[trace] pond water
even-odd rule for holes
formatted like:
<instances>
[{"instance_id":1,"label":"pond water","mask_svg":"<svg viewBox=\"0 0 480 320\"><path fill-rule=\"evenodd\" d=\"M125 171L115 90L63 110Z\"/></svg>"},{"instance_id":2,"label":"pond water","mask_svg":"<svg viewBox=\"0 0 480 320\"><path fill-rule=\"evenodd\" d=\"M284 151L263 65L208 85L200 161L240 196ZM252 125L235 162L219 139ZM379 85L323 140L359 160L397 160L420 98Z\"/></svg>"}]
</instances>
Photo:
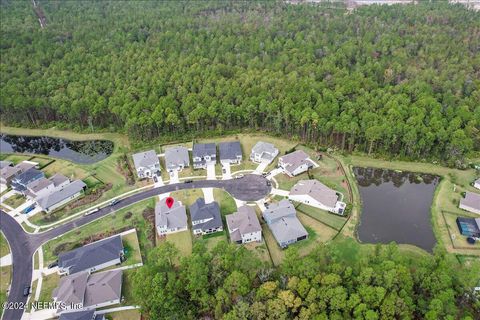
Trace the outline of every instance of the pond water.
<instances>
[{"instance_id":1,"label":"pond water","mask_svg":"<svg viewBox=\"0 0 480 320\"><path fill-rule=\"evenodd\" d=\"M360 195L362 199L362 207L361 220L358 229L359 240L366 243L388 243L394 241L400 244L411 244L431 252L436 242L430 219L430 210L435 189L440 180L437 176L407 172L399 172L391 170L355 167L354 171L359 187Z\"/></svg>"},{"instance_id":2,"label":"pond water","mask_svg":"<svg viewBox=\"0 0 480 320\"><path fill-rule=\"evenodd\" d=\"M74 141L50 137L19 136L0 134L0 153L25 153L46 155L67 160L81 164L91 164L107 158L113 152L113 142L105 140Z\"/></svg>"}]
</instances>

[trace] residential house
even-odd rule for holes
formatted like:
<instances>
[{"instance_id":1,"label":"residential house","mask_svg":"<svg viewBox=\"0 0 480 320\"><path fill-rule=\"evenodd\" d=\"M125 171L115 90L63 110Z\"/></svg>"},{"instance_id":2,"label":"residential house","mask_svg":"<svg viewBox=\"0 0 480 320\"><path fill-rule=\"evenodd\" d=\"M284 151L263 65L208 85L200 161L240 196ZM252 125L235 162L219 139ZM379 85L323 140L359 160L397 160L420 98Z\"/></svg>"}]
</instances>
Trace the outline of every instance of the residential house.
<instances>
[{"instance_id":1,"label":"residential house","mask_svg":"<svg viewBox=\"0 0 480 320\"><path fill-rule=\"evenodd\" d=\"M242 153L241 146L239 141L232 141L230 142L223 142L219 143L219 150L220 162L223 164L240 164L242 160Z\"/></svg>"},{"instance_id":2,"label":"residential house","mask_svg":"<svg viewBox=\"0 0 480 320\"><path fill-rule=\"evenodd\" d=\"M456 222L458 227L461 234L468 237L479 237L480 239L480 218L471 218L457 217Z\"/></svg>"},{"instance_id":3,"label":"residential house","mask_svg":"<svg viewBox=\"0 0 480 320\"><path fill-rule=\"evenodd\" d=\"M52 193L48 194L48 195L36 198L35 201L46 213L51 212L63 206L74 199L80 196L86 190L86 185L83 181L79 180L74 181L65 185Z\"/></svg>"},{"instance_id":4,"label":"residential house","mask_svg":"<svg viewBox=\"0 0 480 320\"><path fill-rule=\"evenodd\" d=\"M220 212L220 208L217 202L214 202L206 204L204 198L198 198L189 208L191 217L193 234L197 235L202 234L208 234L223 231L223 225Z\"/></svg>"},{"instance_id":5,"label":"residential house","mask_svg":"<svg viewBox=\"0 0 480 320\"><path fill-rule=\"evenodd\" d=\"M14 164L10 161L0 161L0 169L2 169L6 167L12 167L13 165Z\"/></svg>"},{"instance_id":6,"label":"residential house","mask_svg":"<svg viewBox=\"0 0 480 320\"><path fill-rule=\"evenodd\" d=\"M132 156L137 175L139 179L149 178L155 175L160 175L161 168L159 159L157 155L153 149L148 151L142 152L134 154Z\"/></svg>"},{"instance_id":7,"label":"residential house","mask_svg":"<svg viewBox=\"0 0 480 320\"><path fill-rule=\"evenodd\" d=\"M22 161L22 162L13 167L9 166L4 167L0 171L0 183L6 185L10 185L11 182L16 175L23 173L30 169L38 167L38 163L29 161Z\"/></svg>"},{"instance_id":8,"label":"residential house","mask_svg":"<svg viewBox=\"0 0 480 320\"><path fill-rule=\"evenodd\" d=\"M480 214L480 194L475 193L467 191L465 197L460 200L460 205L458 206L462 209L475 213Z\"/></svg>"},{"instance_id":9,"label":"residential house","mask_svg":"<svg viewBox=\"0 0 480 320\"><path fill-rule=\"evenodd\" d=\"M216 163L216 147L215 143L207 143L203 144L194 144L192 152L193 168L196 169L206 169L207 164Z\"/></svg>"},{"instance_id":10,"label":"residential house","mask_svg":"<svg viewBox=\"0 0 480 320\"><path fill-rule=\"evenodd\" d=\"M61 174L56 174L48 179L44 177L29 183L23 193L28 199L33 200L38 197L43 197L69 184L71 180Z\"/></svg>"},{"instance_id":11,"label":"residential house","mask_svg":"<svg viewBox=\"0 0 480 320\"><path fill-rule=\"evenodd\" d=\"M345 210L346 204L339 200L339 194L335 190L331 189L320 182L316 180L301 180L291 188L289 195L289 199L322 209L337 214L343 215Z\"/></svg>"},{"instance_id":12,"label":"residential house","mask_svg":"<svg viewBox=\"0 0 480 320\"><path fill-rule=\"evenodd\" d=\"M168 234L187 230L187 220L186 209L184 205L182 205L180 201L174 201L173 205L169 208L164 200L160 200L162 201L157 202L155 209L155 222L158 235L160 236Z\"/></svg>"},{"instance_id":13,"label":"residential house","mask_svg":"<svg viewBox=\"0 0 480 320\"><path fill-rule=\"evenodd\" d=\"M105 318L104 314L97 314L96 310L83 310L79 311L67 312L62 312L60 315L59 320L105 320Z\"/></svg>"},{"instance_id":14,"label":"residential house","mask_svg":"<svg viewBox=\"0 0 480 320\"><path fill-rule=\"evenodd\" d=\"M52 297L55 302L64 306L59 312L73 309L73 305L83 306L84 310L100 308L121 303L122 276L123 276L122 270L112 270L98 273L91 274L87 271L77 273L61 278L58 287L53 290Z\"/></svg>"},{"instance_id":15,"label":"residential house","mask_svg":"<svg viewBox=\"0 0 480 320\"><path fill-rule=\"evenodd\" d=\"M169 172L171 172L175 170L180 171L189 166L189 153L187 148L182 146L178 146L176 147L166 148L165 153L165 157L166 167Z\"/></svg>"},{"instance_id":16,"label":"residential house","mask_svg":"<svg viewBox=\"0 0 480 320\"><path fill-rule=\"evenodd\" d=\"M250 155L250 160L257 163L271 163L277 155L278 155L279 151L273 144L261 141L258 141L252 149L252 151Z\"/></svg>"},{"instance_id":17,"label":"residential house","mask_svg":"<svg viewBox=\"0 0 480 320\"><path fill-rule=\"evenodd\" d=\"M308 238L308 233L296 216L296 211L293 205L288 200L284 199L279 202L270 204L268 208L262 213L263 217L280 247L284 248L291 244Z\"/></svg>"},{"instance_id":18,"label":"residential house","mask_svg":"<svg viewBox=\"0 0 480 320\"><path fill-rule=\"evenodd\" d=\"M41 171L34 168L30 169L17 175L12 179L11 184L12 189L18 192L19 192L23 193L27 188L28 184L37 180L45 177L44 173Z\"/></svg>"},{"instance_id":19,"label":"residential house","mask_svg":"<svg viewBox=\"0 0 480 320\"><path fill-rule=\"evenodd\" d=\"M285 174L291 177L298 175L302 173L315 166L315 164L310 158L308 154L301 150L298 150L283 156L279 158L278 167L282 168Z\"/></svg>"},{"instance_id":20,"label":"residential house","mask_svg":"<svg viewBox=\"0 0 480 320\"><path fill-rule=\"evenodd\" d=\"M120 234L112 237L91 243L76 249L66 252L60 253L58 256L58 272L61 274L72 274L80 272L87 271L90 273L119 264L122 262L124 251L122 240Z\"/></svg>"},{"instance_id":21,"label":"residential house","mask_svg":"<svg viewBox=\"0 0 480 320\"><path fill-rule=\"evenodd\" d=\"M231 241L239 244L243 244L255 241L260 242L262 239L262 234L261 236L262 229L254 209L251 206L245 205L239 207L237 212L226 216L226 220Z\"/></svg>"},{"instance_id":22,"label":"residential house","mask_svg":"<svg viewBox=\"0 0 480 320\"><path fill-rule=\"evenodd\" d=\"M480 189L480 178L474 181L474 187L478 189Z\"/></svg>"}]
</instances>

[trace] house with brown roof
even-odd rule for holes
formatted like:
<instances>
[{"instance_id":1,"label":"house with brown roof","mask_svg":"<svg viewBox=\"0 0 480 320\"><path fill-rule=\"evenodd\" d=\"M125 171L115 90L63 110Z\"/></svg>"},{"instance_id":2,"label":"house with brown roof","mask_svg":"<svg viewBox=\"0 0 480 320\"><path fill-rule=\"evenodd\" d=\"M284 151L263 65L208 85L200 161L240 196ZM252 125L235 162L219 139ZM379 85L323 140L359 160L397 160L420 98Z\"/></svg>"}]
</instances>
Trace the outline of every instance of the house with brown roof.
<instances>
[{"instance_id":1,"label":"house with brown roof","mask_svg":"<svg viewBox=\"0 0 480 320\"><path fill-rule=\"evenodd\" d=\"M231 241L239 244L243 244L255 241L259 242L263 239L261 233L262 229L254 209L248 205L244 205L239 207L237 212L226 216L226 220L230 236Z\"/></svg>"},{"instance_id":2,"label":"house with brown roof","mask_svg":"<svg viewBox=\"0 0 480 320\"><path fill-rule=\"evenodd\" d=\"M307 153L301 150L298 150L291 153L285 155L279 158L278 167L283 169L284 173L291 177L295 176L307 171L307 170L316 166L315 162L312 161Z\"/></svg>"},{"instance_id":3,"label":"house with brown roof","mask_svg":"<svg viewBox=\"0 0 480 320\"><path fill-rule=\"evenodd\" d=\"M463 197L460 201L459 207L467 211L475 213L480 214L480 194L475 193L467 191L464 198Z\"/></svg>"},{"instance_id":4,"label":"house with brown roof","mask_svg":"<svg viewBox=\"0 0 480 320\"><path fill-rule=\"evenodd\" d=\"M345 210L346 204L339 200L341 194L338 192L328 187L319 181L313 179L311 180L301 180L290 189L289 199L327 211L338 214L343 215Z\"/></svg>"}]
</instances>

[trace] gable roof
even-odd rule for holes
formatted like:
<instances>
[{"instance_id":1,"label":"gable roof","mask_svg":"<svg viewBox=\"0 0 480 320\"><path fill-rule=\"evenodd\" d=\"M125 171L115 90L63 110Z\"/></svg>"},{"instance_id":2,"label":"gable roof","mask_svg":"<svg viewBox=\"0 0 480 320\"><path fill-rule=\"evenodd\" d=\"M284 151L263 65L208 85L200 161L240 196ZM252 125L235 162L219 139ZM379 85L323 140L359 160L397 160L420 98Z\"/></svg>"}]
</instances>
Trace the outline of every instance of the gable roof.
<instances>
[{"instance_id":1,"label":"gable roof","mask_svg":"<svg viewBox=\"0 0 480 320\"><path fill-rule=\"evenodd\" d=\"M259 154L266 153L270 154L274 154L279 151L278 150L272 143L262 142L264 141L258 141L254 146L252 149L252 152Z\"/></svg>"},{"instance_id":2,"label":"gable roof","mask_svg":"<svg viewBox=\"0 0 480 320\"><path fill-rule=\"evenodd\" d=\"M336 191L331 189L322 183L316 180L312 179L313 180L301 180L291 188L290 195L306 195L310 196L317 201L329 207L335 207L337 202L338 198Z\"/></svg>"},{"instance_id":3,"label":"gable roof","mask_svg":"<svg viewBox=\"0 0 480 320\"><path fill-rule=\"evenodd\" d=\"M84 299L87 282L89 276L89 272L82 272L75 274L71 275L60 278L59 285L53 290L52 294L52 298L56 298L58 302L59 301L63 302L67 304L74 303L84 303Z\"/></svg>"},{"instance_id":4,"label":"gable roof","mask_svg":"<svg viewBox=\"0 0 480 320\"><path fill-rule=\"evenodd\" d=\"M39 191L44 189L53 184L54 183L50 180L44 177L41 178L36 180L35 180L27 184L27 188L31 190L31 191L35 193Z\"/></svg>"},{"instance_id":5,"label":"gable roof","mask_svg":"<svg viewBox=\"0 0 480 320\"><path fill-rule=\"evenodd\" d=\"M175 201L170 209L163 200L160 200L155 207L155 214L156 226L167 226L167 228L183 228L187 226L187 220L186 209L184 205L181 205L179 201Z\"/></svg>"},{"instance_id":6,"label":"gable roof","mask_svg":"<svg viewBox=\"0 0 480 320\"><path fill-rule=\"evenodd\" d=\"M214 202L206 204L204 198L198 198L189 208L192 221L196 221L210 219L212 219L204 223L195 225L194 228L203 230L213 228L218 228L223 226L221 218L220 209L218 203Z\"/></svg>"},{"instance_id":7,"label":"gable roof","mask_svg":"<svg viewBox=\"0 0 480 320\"><path fill-rule=\"evenodd\" d=\"M304 236L308 235L308 233L296 216L296 211L293 205L288 200L284 199L277 203L272 203L263 213L268 225L277 241L280 243L286 242Z\"/></svg>"},{"instance_id":8,"label":"gable roof","mask_svg":"<svg viewBox=\"0 0 480 320\"><path fill-rule=\"evenodd\" d=\"M281 157L280 158L283 163L288 165L285 166L285 170L286 170L292 173L299 167L304 164L311 164L311 162L307 159L309 159L309 155L302 150L298 150Z\"/></svg>"},{"instance_id":9,"label":"gable roof","mask_svg":"<svg viewBox=\"0 0 480 320\"><path fill-rule=\"evenodd\" d=\"M84 306L91 306L102 303L121 299L122 277L123 275L122 270L113 270L92 274L90 276L86 288L84 302Z\"/></svg>"},{"instance_id":10,"label":"gable roof","mask_svg":"<svg viewBox=\"0 0 480 320\"><path fill-rule=\"evenodd\" d=\"M82 311L68 312L64 312L60 314L59 320L93 320L95 316L95 310L80 310Z\"/></svg>"},{"instance_id":11,"label":"gable roof","mask_svg":"<svg viewBox=\"0 0 480 320\"><path fill-rule=\"evenodd\" d=\"M2 169L6 167L12 166L14 164L10 161L0 161L0 169Z\"/></svg>"},{"instance_id":12,"label":"gable roof","mask_svg":"<svg viewBox=\"0 0 480 320\"><path fill-rule=\"evenodd\" d=\"M133 160L135 168L138 170L141 168L147 168L159 164L159 160L157 155L154 150L148 150L148 151L137 153L132 155Z\"/></svg>"},{"instance_id":13,"label":"gable roof","mask_svg":"<svg viewBox=\"0 0 480 320\"><path fill-rule=\"evenodd\" d=\"M195 144L193 145L192 154L193 157L198 157L202 158L206 156L216 156L216 147L215 143L198 143L200 144Z\"/></svg>"},{"instance_id":14,"label":"gable roof","mask_svg":"<svg viewBox=\"0 0 480 320\"><path fill-rule=\"evenodd\" d=\"M238 156L242 157L242 152L240 142L238 141L233 141L229 142L223 142L219 143L219 146L220 160L224 160L237 159Z\"/></svg>"},{"instance_id":15,"label":"gable roof","mask_svg":"<svg viewBox=\"0 0 480 320\"><path fill-rule=\"evenodd\" d=\"M39 170L34 168L31 168L19 174L13 179L18 183L27 183L40 176L43 177L44 177L44 173L43 172Z\"/></svg>"},{"instance_id":16,"label":"gable roof","mask_svg":"<svg viewBox=\"0 0 480 320\"><path fill-rule=\"evenodd\" d=\"M54 186L58 186L63 183L70 180L70 179L65 176L61 174L57 173L48 179L54 183Z\"/></svg>"},{"instance_id":17,"label":"gable roof","mask_svg":"<svg viewBox=\"0 0 480 320\"><path fill-rule=\"evenodd\" d=\"M61 253L58 256L58 266L61 268L69 268L69 273L71 274L83 271L115 259L119 258L120 253L123 249L123 246L121 236L118 235L113 237L98 241L70 251Z\"/></svg>"},{"instance_id":18,"label":"gable roof","mask_svg":"<svg viewBox=\"0 0 480 320\"><path fill-rule=\"evenodd\" d=\"M37 202L42 209L45 210L54 205L76 194L82 190L87 186L82 180L76 180L71 183L52 193L37 200Z\"/></svg>"},{"instance_id":19,"label":"gable roof","mask_svg":"<svg viewBox=\"0 0 480 320\"><path fill-rule=\"evenodd\" d=\"M480 194L479 194L472 192L467 191L465 197L460 200L460 203L465 206L467 206L476 209L476 210L480 210Z\"/></svg>"},{"instance_id":20,"label":"gable roof","mask_svg":"<svg viewBox=\"0 0 480 320\"><path fill-rule=\"evenodd\" d=\"M20 172L21 172L21 169L17 167L12 167L8 166L3 168L0 170L0 177L6 180L14 176Z\"/></svg>"},{"instance_id":21,"label":"gable roof","mask_svg":"<svg viewBox=\"0 0 480 320\"><path fill-rule=\"evenodd\" d=\"M181 146L177 146L177 147L166 148L165 153L165 157L166 167L169 169L175 169L180 166L187 166L189 163L189 158L188 149L185 147Z\"/></svg>"},{"instance_id":22,"label":"gable roof","mask_svg":"<svg viewBox=\"0 0 480 320\"><path fill-rule=\"evenodd\" d=\"M247 205L243 205L238 208L237 212L226 216L226 219L229 230L238 230L238 232L231 232L233 242L234 241L241 240L241 235L256 232L258 232L262 230L258 219L254 209Z\"/></svg>"}]
</instances>

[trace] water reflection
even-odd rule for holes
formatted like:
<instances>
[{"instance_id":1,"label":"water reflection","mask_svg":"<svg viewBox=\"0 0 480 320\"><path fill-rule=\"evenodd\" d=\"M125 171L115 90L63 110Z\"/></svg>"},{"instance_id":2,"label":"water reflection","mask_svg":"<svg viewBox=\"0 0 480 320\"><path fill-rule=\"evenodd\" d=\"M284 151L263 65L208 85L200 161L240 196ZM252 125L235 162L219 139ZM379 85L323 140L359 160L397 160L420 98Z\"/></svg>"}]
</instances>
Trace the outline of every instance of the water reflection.
<instances>
[{"instance_id":1,"label":"water reflection","mask_svg":"<svg viewBox=\"0 0 480 320\"><path fill-rule=\"evenodd\" d=\"M0 137L0 153L26 153L47 155L63 159L82 164L89 164L97 162L106 158L113 152L113 142L105 140L73 141L57 138L45 137L18 136L1 134Z\"/></svg>"},{"instance_id":2,"label":"water reflection","mask_svg":"<svg viewBox=\"0 0 480 320\"><path fill-rule=\"evenodd\" d=\"M436 242L430 221L430 209L435 188L439 181L438 176L373 168L354 167L354 171L359 187L362 203L362 210L361 221L358 231L359 238L362 242L373 243L387 243L393 241L398 243L413 244L431 252Z\"/></svg>"}]
</instances>

